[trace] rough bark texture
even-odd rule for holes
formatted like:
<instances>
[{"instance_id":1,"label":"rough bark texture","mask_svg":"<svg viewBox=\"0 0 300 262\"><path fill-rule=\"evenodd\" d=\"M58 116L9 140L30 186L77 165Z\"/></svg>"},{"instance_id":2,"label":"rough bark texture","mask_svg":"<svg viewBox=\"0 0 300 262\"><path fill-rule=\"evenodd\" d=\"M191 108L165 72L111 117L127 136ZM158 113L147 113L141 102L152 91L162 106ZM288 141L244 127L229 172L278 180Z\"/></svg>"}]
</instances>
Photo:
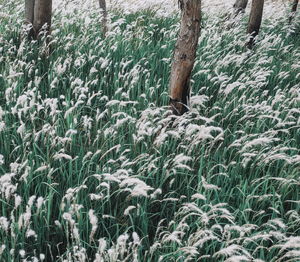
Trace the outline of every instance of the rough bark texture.
<instances>
[{"instance_id":1,"label":"rough bark texture","mask_svg":"<svg viewBox=\"0 0 300 262\"><path fill-rule=\"evenodd\" d=\"M177 115L181 115L187 111L188 111L188 105L190 93L190 79L195 60L198 41L200 34L201 10L201 0L179 0L179 4L182 11L180 31L179 34L175 49L173 61L171 69L170 84L170 103L173 113Z\"/></svg>"},{"instance_id":2,"label":"rough bark texture","mask_svg":"<svg viewBox=\"0 0 300 262\"><path fill-rule=\"evenodd\" d=\"M247 33L252 35L251 36L249 41L246 45L250 48L252 48L255 40L255 38L258 34L261 26L263 11L264 4L264 0L253 0L252 3L251 11L249 20Z\"/></svg>"},{"instance_id":3,"label":"rough bark texture","mask_svg":"<svg viewBox=\"0 0 300 262\"><path fill-rule=\"evenodd\" d=\"M103 36L105 36L108 30L107 23L107 13L106 0L99 0L99 5L101 10L101 14L102 16L101 21Z\"/></svg>"},{"instance_id":4,"label":"rough bark texture","mask_svg":"<svg viewBox=\"0 0 300 262\"><path fill-rule=\"evenodd\" d=\"M292 6L291 14L290 15L289 19L289 23L291 23L294 17L297 10L298 5L299 1L300 0L294 0Z\"/></svg>"},{"instance_id":5,"label":"rough bark texture","mask_svg":"<svg viewBox=\"0 0 300 262\"><path fill-rule=\"evenodd\" d=\"M236 0L235 5L234 3L235 15L239 15L237 14L241 13L245 12L246 6L247 8L248 0Z\"/></svg>"},{"instance_id":6,"label":"rough bark texture","mask_svg":"<svg viewBox=\"0 0 300 262\"><path fill-rule=\"evenodd\" d=\"M45 28L48 34L50 31L51 24L52 10L52 0L35 0L34 11L34 20L33 25L35 33L35 37L38 38L38 34L39 34L42 28L45 24L47 24L46 28Z\"/></svg>"}]
</instances>

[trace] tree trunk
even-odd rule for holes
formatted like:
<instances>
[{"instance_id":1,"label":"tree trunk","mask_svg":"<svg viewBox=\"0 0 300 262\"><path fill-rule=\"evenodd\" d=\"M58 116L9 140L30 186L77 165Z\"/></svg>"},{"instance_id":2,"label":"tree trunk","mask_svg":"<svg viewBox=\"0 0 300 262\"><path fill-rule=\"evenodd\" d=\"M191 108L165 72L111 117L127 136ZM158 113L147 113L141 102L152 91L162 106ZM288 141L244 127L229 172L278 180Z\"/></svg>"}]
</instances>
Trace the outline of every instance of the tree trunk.
<instances>
[{"instance_id":1,"label":"tree trunk","mask_svg":"<svg viewBox=\"0 0 300 262\"><path fill-rule=\"evenodd\" d=\"M26 23L31 24L33 24L34 16L34 6L35 0L25 0L25 19Z\"/></svg>"},{"instance_id":2,"label":"tree trunk","mask_svg":"<svg viewBox=\"0 0 300 262\"><path fill-rule=\"evenodd\" d=\"M51 24L52 10L52 0L25 0L25 23L30 24L32 24L32 30L30 30L28 34L29 38L32 38L37 39L40 32L42 28L45 24L47 24L46 28L45 28L48 34L50 31Z\"/></svg>"},{"instance_id":3,"label":"tree trunk","mask_svg":"<svg viewBox=\"0 0 300 262\"><path fill-rule=\"evenodd\" d=\"M300 0L294 0L292 6L292 7L291 13L289 19L289 23L290 25L294 17L297 10L298 5L299 1Z\"/></svg>"},{"instance_id":4,"label":"tree trunk","mask_svg":"<svg viewBox=\"0 0 300 262\"><path fill-rule=\"evenodd\" d=\"M107 13L106 0L99 0L99 3L101 11L102 18L101 19L102 31L104 38L108 30L107 25Z\"/></svg>"},{"instance_id":5,"label":"tree trunk","mask_svg":"<svg viewBox=\"0 0 300 262\"><path fill-rule=\"evenodd\" d=\"M34 19L33 26L35 33L35 38L38 38L38 36L40 32L44 25L47 33L48 34L49 34L51 26L52 8L52 0L35 0L34 11Z\"/></svg>"},{"instance_id":6,"label":"tree trunk","mask_svg":"<svg viewBox=\"0 0 300 262\"><path fill-rule=\"evenodd\" d=\"M241 14L239 13L244 13L248 3L248 0L236 0L235 5L234 3L235 15Z\"/></svg>"},{"instance_id":7,"label":"tree trunk","mask_svg":"<svg viewBox=\"0 0 300 262\"><path fill-rule=\"evenodd\" d=\"M251 35L249 40L247 44L247 47L252 48L256 37L258 34L261 26L263 11L264 4L264 0L253 0L252 3L251 11L249 20L247 33Z\"/></svg>"},{"instance_id":8,"label":"tree trunk","mask_svg":"<svg viewBox=\"0 0 300 262\"><path fill-rule=\"evenodd\" d=\"M200 32L201 14L201 0L179 0L179 4L182 11L181 18L181 24L179 34L176 45L171 69L170 84L170 103L172 110L175 115L181 115L188 111L188 106L190 95L190 78L194 65Z\"/></svg>"},{"instance_id":9,"label":"tree trunk","mask_svg":"<svg viewBox=\"0 0 300 262\"><path fill-rule=\"evenodd\" d=\"M25 23L31 25L32 27L29 31L28 34L29 38L33 37L34 33L33 26L34 18L34 8L35 0L25 0Z\"/></svg>"}]
</instances>

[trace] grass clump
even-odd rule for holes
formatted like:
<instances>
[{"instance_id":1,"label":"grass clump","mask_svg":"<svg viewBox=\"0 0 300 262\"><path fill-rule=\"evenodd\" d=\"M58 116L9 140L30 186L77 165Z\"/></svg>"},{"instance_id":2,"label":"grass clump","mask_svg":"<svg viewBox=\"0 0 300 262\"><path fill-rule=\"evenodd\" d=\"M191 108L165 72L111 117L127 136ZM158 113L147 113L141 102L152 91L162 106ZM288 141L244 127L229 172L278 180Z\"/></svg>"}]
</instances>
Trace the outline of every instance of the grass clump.
<instances>
[{"instance_id":1,"label":"grass clump","mask_svg":"<svg viewBox=\"0 0 300 262\"><path fill-rule=\"evenodd\" d=\"M192 83L193 91L190 112L182 117L171 116L168 107L168 79L173 50L178 28L177 15L162 18L149 11L142 11L133 14L111 13L111 28L106 39L102 39L99 24L99 12L95 9L82 9L71 14L57 11L54 16L50 56L45 43L28 42L20 37L22 22L21 16L23 3L11 5L6 2L1 7L1 15L6 17L0 27L0 240L0 256L3 261L255 261L298 261L300 244L299 183L299 147L300 143L299 120L299 90L300 68L299 29L286 25L286 18L283 14L273 19L271 15L265 21L261 35L254 51L245 51L245 21L233 28L220 31L220 18L210 13L206 14ZM274 7L267 6L267 13L275 12Z\"/></svg>"}]
</instances>

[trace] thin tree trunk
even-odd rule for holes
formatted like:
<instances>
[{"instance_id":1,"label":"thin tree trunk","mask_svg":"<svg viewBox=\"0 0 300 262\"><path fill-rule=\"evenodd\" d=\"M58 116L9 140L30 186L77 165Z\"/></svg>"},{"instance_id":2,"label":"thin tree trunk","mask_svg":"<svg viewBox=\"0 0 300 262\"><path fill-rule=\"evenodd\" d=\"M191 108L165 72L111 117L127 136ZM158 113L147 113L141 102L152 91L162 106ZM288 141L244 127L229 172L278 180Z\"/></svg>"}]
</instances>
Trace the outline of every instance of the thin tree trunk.
<instances>
[{"instance_id":1,"label":"thin tree trunk","mask_svg":"<svg viewBox=\"0 0 300 262\"><path fill-rule=\"evenodd\" d=\"M101 11L102 18L101 19L102 31L104 38L108 30L107 23L107 13L106 0L99 0L99 3Z\"/></svg>"},{"instance_id":2,"label":"thin tree trunk","mask_svg":"<svg viewBox=\"0 0 300 262\"><path fill-rule=\"evenodd\" d=\"M35 0L34 11L34 19L33 26L35 33L35 38L38 38L38 36L40 32L44 25L47 33L48 35L50 32L51 25L52 11L52 0ZM45 25L46 23L46 27Z\"/></svg>"},{"instance_id":3,"label":"thin tree trunk","mask_svg":"<svg viewBox=\"0 0 300 262\"><path fill-rule=\"evenodd\" d=\"M251 35L247 45L248 48L252 48L256 37L258 34L261 26L263 11L264 4L264 0L253 0L252 3L251 11L249 20L247 33Z\"/></svg>"},{"instance_id":4,"label":"thin tree trunk","mask_svg":"<svg viewBox=\"0 0 300 262\"><path fill-rule=\"evenodd\" d=\"M188 111L188 104L190 96L190 78L194 65L200 32L201 14L201 0L179 0L180 7L182 11L181 18L181 25L175 49L173 61L171 69L170 84L170 103L172 110L175 115L181 115Z\"/></svg>"},{"instance_id":5,"label":"thin tree trunk","mask_svg":"<svg viewBox=\"0 0 300 262\"><path fill-rule=\"evenodd\" d=\"M234 3L235 14L236 16L241 13L244 13L248 3L248 0L236 0L235 5Z\"/></svg>"},{"instance_id":6,"label":"thin tree trunk","mask_svg":"<svg viewBox=\"0 0 300 262\"><path fill-rule=\"evenodd\" d=\"M299 1L300 0L294 0L292 6L292 7L291 13L289 19L289 23L290 25L294 17L297 10L298 5Z\"/></svg>"}]
</instances>

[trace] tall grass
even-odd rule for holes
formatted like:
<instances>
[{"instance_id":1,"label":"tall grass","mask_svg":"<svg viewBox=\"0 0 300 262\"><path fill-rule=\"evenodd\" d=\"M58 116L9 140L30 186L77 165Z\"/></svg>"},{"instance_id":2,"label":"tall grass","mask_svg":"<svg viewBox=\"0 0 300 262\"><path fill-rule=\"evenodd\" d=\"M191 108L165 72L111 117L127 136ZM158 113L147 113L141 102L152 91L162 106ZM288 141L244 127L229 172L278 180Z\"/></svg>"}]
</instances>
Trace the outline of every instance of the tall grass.
<instances>
[{"instance_id":1,"label":"tall grass","mask_svg":"<svg viewBox=\"0 0 300 262\"><path fill-rule=\"evenodd\" d=\"M284 12L269 5L260 37L253 51L244 49L246 18L230 29L220 14L216 16L214 12L204 14L203 29L192 84L192 98L190 112L181 117L172 116L168 108L168 78L174 45L178 29L178 15L160 17L153 9L123 14L120 9L111 12L111 27L106 40L101 37L98 8L76 8L70 14L58 8L55 14L50 49L44 39L41 43L29 42L23 37L22 14L23 3L13 4L7 1L1 5L0 46L0 261L242 261L300 261L300 197L299 193L300 97L300 58L299 17L288 27Z\"/></svg>"}]
</instances>

